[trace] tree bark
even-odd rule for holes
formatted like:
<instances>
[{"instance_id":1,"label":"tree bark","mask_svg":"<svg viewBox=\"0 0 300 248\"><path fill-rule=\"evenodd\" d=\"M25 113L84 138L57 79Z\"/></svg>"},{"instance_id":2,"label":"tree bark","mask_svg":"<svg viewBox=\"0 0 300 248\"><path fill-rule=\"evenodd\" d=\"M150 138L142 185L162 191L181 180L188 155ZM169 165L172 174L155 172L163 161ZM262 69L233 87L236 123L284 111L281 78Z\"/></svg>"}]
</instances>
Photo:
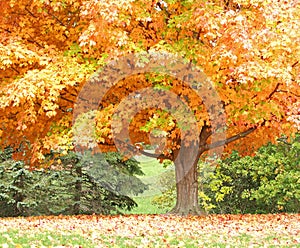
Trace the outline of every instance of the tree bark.
<instances>
[{"instance_id":1,"label":"tree bark","mask_svg":"<svg viewBox=\"0 0 300 248\"><path fill-rule=\"evenodd\" d=\"M183 215L201 215L206 213L200 209L198 202L198 170L197 172L199 158L205 151L222 146L247 136L251 133L257 129L255 127L251 128L245 131L226 139L218 141L212 144L208 145L207 142L208 137L211 135L211 130L209 126L206 126L202 128L200 135L200 140L199 144L193 144L189 147L180 146L180 152L176 151L173 156L177 156L174 162L175 166L176 182L176 194L177 194L175 207L168 214Z\"/></svg>"},{"instance_id":2,"label":"tree bark","mask_svg":"<svg viewBox=\"0 0 300 248\"><path fill-rule=\"evenodd\" d=\"M170 214L181 215L185 216L186 215L200 215L205 214L200 208L198 201L198 177L197 166L200 155L199 153L194 156L194 160L192 164L189 164L192 156L193 158L193 154L183 153L183 156L175 160L176 189L177 196L176 199L176 204L174 208L168 213Z\"/></svg>"}]
</instances>

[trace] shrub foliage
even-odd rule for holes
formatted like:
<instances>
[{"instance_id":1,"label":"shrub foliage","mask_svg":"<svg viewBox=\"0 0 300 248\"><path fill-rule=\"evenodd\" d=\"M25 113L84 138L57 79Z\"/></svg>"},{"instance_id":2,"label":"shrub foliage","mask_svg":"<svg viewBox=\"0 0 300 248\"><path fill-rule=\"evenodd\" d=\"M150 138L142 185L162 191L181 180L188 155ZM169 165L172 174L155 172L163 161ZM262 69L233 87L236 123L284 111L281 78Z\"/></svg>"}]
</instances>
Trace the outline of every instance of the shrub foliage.
<instances>
[{"instance_id":1,"label":"shrub foliage","mask_svg":"<svg viewBox=\"0 0 300 248\"><path fill-rule=\"evenodd\" d=\"M229 157L221 161L215 167L202 162L199 166L199 179L200 183L199 190L199 202L206 211L210 213L268 213L291 212L300 212L300 135L298 134L289 142L284 138L280 138L277 145L269 143L265 146L261 147L253 157L249 156L242 157L236 152L232 152ZM164 176L161 180L164 190L162 196L156 197L152 202L160 207L167 208L173 206L175 199L175 182L169 179L175 176L171 174L168 176Z\"/></svg>"}]
</instances>

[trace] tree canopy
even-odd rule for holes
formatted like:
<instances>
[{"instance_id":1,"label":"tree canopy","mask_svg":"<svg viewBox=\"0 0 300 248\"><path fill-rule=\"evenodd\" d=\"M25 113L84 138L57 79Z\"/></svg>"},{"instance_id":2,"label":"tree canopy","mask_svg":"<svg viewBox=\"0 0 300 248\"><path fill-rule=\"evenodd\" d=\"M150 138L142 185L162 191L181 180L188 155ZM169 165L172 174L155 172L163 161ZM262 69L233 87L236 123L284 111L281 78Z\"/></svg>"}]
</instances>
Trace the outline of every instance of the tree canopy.
<instances>
[{"instance_id":1,"label":"tree canopy","mask_svg":"<svg viewBox=\"0 0 300 248\"><path fill-rule=\"evenodd\" d=\"M44 155L53 151L60 151L63 155L69 150L73 150L73 115L74 105L81 90L95 72L110 61L132 54L147 52L166 52L183 58L190 65L201 68L212 84L222 102L226 117L226 149L238 149L247 152L255 149L268 141L273 141L282 134L288 135L299 129L300 59L300 5L298 1L239 0L219 1L191 0L139 1L117 0L104 1L88 0L36 0L32 1L22 0L0 0L1 15L0 20L0 71L1 85L0 106L1 110L0 143L2 147L12 146L15 150L14 158L24 159L33 166L37 166L42 160L45 167ZM116 111L119 104L127 95L148 87L166 88L175 94L188 106L195 116L203 147L209 148L210 137L213 131L210 116L202 98L195 97L194 90L181 80L152 72L133 75L119 80L99 104L99 109L94 113L97 124L97 141L102 150L116 150L111 132L112 114ZM173 160L180 146L180 126L166 111L149 108L136 114L129 127L132 144L153 142L164 132L165 146L158 152ZM230 142L249 133L246 137L234 144ZM155 133L151 142L148 132ZM155 135L158 128L162 131Z\"/></svg>"}]
</instances>

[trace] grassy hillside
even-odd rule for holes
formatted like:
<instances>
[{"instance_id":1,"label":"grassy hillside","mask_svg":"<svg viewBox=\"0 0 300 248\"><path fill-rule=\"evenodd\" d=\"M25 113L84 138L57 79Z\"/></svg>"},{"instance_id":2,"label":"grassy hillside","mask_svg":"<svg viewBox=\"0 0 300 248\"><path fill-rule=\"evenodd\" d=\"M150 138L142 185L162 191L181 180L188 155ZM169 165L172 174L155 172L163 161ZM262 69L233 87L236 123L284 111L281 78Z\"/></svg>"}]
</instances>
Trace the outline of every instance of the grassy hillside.
<instances>
[{"instance_id":1,"label":"grassy hillside","mask_svg":"<svg viewBox=\"0 0 300 248\"><path fill-rule=\"evenodd\" d=\"M161 194L160 180L164 173L170 170L174 171L174 167L172 166L165 168L157 159L144 156L139 156L135 158L141 163L142 169L145 175L143 176L139 176L140 179L149 186L148 190L137 196L131 196L137 202L138 206L131 211L124 212L130 214L157 214L164 213L168 211L168 209L160 209L156 206L152 205L151 202L154 196ZM175 178L175 173L174 176Z\"/></svg>"}]
</instances>

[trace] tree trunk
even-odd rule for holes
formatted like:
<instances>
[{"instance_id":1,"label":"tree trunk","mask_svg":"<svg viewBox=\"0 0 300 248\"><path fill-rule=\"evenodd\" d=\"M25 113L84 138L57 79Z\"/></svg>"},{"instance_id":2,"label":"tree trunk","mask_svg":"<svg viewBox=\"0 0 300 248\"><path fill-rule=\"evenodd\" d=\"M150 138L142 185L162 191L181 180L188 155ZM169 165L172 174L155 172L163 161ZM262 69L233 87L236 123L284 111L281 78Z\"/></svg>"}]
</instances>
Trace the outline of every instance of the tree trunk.
<instances>
[{"instance_id":1,"label":"tree trunk","mask_svg":"<svg viewBox=\"0 0 300 248\"><path fill-rule=\"evenodd\" d=\"M169 212L170 214L183 215L200 215L205 213L201 211L198 202L198 177L197 166L200 154L193 155L185 152L182 154L186 156L178 157L175 161L176 187L177 194L176 203L175 207ZM194 160L191 160L193 156Z\"/></svg>"}]
</instances>

